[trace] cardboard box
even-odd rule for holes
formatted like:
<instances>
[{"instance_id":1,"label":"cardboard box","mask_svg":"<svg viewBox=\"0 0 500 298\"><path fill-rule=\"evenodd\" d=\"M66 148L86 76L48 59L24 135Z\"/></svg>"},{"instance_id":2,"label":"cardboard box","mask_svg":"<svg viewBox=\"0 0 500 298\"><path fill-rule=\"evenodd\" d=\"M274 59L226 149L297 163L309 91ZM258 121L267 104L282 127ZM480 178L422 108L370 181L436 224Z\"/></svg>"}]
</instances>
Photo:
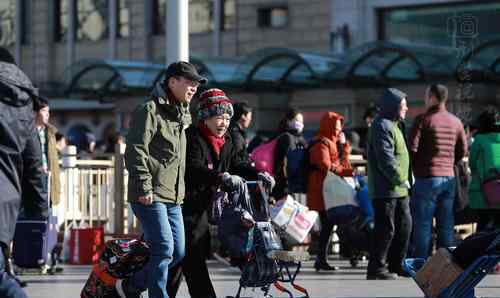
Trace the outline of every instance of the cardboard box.
<instances>
[{"instance_id":1,"label":"cardboard box","mask_svg":"<svg viewBox=\"0 0 500 298\"><path fill-rule=\"evenodd\" d=\"M416 274L416 281L427 297L432 298L436 298L439 294L456 280L463 271L463 269L453 262L451 253L445 248L440 248L433 256L429 258L419 271Z\"/></svg>"}]
</instances>

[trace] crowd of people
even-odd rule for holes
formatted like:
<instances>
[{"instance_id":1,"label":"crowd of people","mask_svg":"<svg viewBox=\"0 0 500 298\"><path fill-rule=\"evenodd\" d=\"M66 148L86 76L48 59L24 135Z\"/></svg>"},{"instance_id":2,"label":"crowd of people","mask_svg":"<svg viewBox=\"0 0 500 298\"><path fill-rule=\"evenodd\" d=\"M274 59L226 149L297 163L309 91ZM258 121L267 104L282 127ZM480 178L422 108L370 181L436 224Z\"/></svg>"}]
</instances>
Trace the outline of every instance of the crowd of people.
<instances>
[{"instance_id":1,"label":"crowd of people","mask_svg":"<svg viewBox=\"0 0 500 298\"><path fill-rule=\"evenodd\" d=\"M406 129L407 94L394 88L386 89L378 102L365 113L366 129L355 133L345 129L346 117L335 111L325 112L312 139L306 140L304 136L304 115L298 108L287 111L280 122L275 135L268 140L259 134L251 143L246 136L251 123L253 111L247 103L234 103L222 90L214 88L206 90L199 95L197 116L193 118L188 107L201 86L207 82L189 62L176 62L167 67L164 80L155 85L150 97L137 107L131 118L130 129L126 138L125 164L129 174L127 198L133 212L138 219L145 239L151 250L150 260L143 269L130 278L116 281L115 288L120 297L139 297L146 289L151 297L174 297L184 276L191 297L216 297L206 262L211 250L208 217L209 201L220 185L236 184L240 177L251 180L264 179L268 174L260 174L249 154L262 143L275 139L273 173L276 184L271 193L274 203L296 192L296 185L290 183L289 152L305 149L309 169L306 188L307 206L319 213L320 231L314 268L318 271L333 271L338 269L328 263L328 248L336 218L326 211L323 184L329 171L341 177L351 177L357 173L350 161L350 154L362 154L367 160L368 192L374 212L371 239L375 239L370 247L366 279L393 279L408 275L402 268L403 259L409 255L426 258L432 253L432 219L436 219L437 247L455 246L454 227L455 205L459 180L455 173L455 165L468 156L471 178L468 207L481 213L478 230L500 226L500 205L492 207L481 186L500 169L500 127L498 113L488 111L480 115L472 143L461 121L446 109L448 91L445 85L430 85L424 93L426 111L415 119L411 128ZM26 218L47 218L48 207L59 202L59 192L47 194L50 176L52 189L57 189L59 165L57 153L65 143L65 138L50 125L48 103L11 59L2 52L0 67L1 104L4 112L0 120L2 136L0 182L5 194L0 201L0 297L27 297L10 277L5 262L20 209ZM95 138L88 136L88 149L91 153L95 146Z\"/></svg>"}]
</instances>

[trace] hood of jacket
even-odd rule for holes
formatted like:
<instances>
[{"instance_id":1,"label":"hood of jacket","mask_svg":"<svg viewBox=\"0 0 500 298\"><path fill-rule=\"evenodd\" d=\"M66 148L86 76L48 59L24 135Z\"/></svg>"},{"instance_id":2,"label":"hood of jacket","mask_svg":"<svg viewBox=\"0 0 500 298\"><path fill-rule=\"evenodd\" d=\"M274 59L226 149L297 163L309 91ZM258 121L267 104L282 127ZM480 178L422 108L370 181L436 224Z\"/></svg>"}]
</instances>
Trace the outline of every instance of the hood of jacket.
<instances>
[{"instance_id":1,"label":"hood of jacket","mask_svg":"<svg viewBox=\"0 0 500 298\"><path fill-rule=\"evenodd\" d=\"M337 139L337 136L335 131L335 127L337 120L341 120L342 129L344 125L344 117L341 115L337 113L333 112L327 112L327 113L323 115L320 121L320 127L317 135L319 138L323 137L333 141Z\"/></svg>"},{"instance_id":2,"label":"hood of jacket","mask_svg":"<svg viewBox=\"0 0 500 298\"><path fill-rule=\"evenodd\" d=\"M23 71L13 64L4 62L0 62L0 100L9 105L16 106L24 106L30 104L32 101L32 96L38 96L38 90L33 85L30 79L25 75Z\"/></svg>"},{"instance_id":3,"label":"hood of jacket","mask_svg":"<svg viewBox=\"0 0 500 298\"><path fill-rule=\"evenodd\" d=\"M382 97L378 100L378 105L380 109L379 114L381 117L393 120L399 120L399 112L400 104L403 99L407 97L407 94L397 89L393 88L389 88L384 91Z\"/></svg>"},{"instance_id":4,"label":"hood of jacket","mask_svg":"<svg viewBox=\"0 0 500 298\"><path fill-rule=\"evenodd\" d=\"M192 122L191 115L189 109L189 103L183 102L178 104L171 102L174 100L170 100L167 93L160 82L154 86L152 91L151 96L156 100L160 107L162 109L171 117L182 123L184 127L188 127Z\"/></svg>"}]
</instances>

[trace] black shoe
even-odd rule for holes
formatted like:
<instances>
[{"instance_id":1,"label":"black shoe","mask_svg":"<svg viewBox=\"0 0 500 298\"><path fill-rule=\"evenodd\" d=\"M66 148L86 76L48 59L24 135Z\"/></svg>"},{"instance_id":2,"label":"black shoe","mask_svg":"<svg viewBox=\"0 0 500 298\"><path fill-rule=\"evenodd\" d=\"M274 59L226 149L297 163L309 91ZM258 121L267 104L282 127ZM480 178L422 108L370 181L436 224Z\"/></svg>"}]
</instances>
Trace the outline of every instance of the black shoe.
<instances>
[{"instance_id":1,"label":"black shoe","mask_svg":"<svg viewBox=\"0 0 500 298\"><path fill-rule=\"evenodd\" d=\"M339 269L338 267L329 265L326 261L316 261L314 265L315 270L318 272L321 270L324 271L335 271Z\"/></svg>"},{"instance_id":2,"label":"black shoe","mask_svg":"<svg viewBox=\"0 0 500 298\"><path fill-rule=\"evenodd\" d=\"M398 277L398 275L393 273L388 272L386 271L387 272L372 273L368 273L367 276L367 280L396 280Z\"/></svg>"}]
</instances>

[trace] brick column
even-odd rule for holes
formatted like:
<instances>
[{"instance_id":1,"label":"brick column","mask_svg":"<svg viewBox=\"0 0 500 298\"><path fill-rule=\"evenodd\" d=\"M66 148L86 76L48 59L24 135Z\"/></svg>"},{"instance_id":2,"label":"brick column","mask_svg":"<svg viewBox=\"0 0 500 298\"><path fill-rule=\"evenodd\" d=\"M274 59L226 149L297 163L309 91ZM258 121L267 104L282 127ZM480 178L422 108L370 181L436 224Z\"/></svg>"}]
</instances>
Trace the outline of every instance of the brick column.
<instances>
[{"instance_id":1,"label":"brick column","mask_svg":"<svg viewBox=\"0 0 500 298\"><path fill-rule=\"evenodd\" d=\"M129 8L130 16L130 34L129 38L130 42L130 60L139 60L150 61L152 58L152 42L151 38L152 14L152 0L138 1L129 0L127 4Z\"/></svg>"},{"instance_id":2,"label":"brick column","mask_svg":"<svg viewBox=\"0 0 500 298\"><path fill-rule=\"evenodd\" d=\"M51 66L51 47L53 42L50 25L51 24L50 17L51 13L50 10L51 8L50 1L31 1L32 6L30 15L32 19L31 28L31 44L30 48L33 61L32 65L32 79L37 85L51 80L51 72L50 74Z\"/></svg>"}]
</instances>

